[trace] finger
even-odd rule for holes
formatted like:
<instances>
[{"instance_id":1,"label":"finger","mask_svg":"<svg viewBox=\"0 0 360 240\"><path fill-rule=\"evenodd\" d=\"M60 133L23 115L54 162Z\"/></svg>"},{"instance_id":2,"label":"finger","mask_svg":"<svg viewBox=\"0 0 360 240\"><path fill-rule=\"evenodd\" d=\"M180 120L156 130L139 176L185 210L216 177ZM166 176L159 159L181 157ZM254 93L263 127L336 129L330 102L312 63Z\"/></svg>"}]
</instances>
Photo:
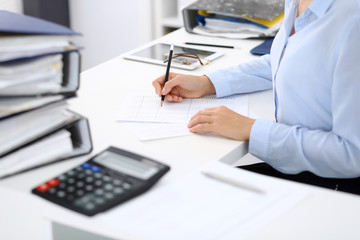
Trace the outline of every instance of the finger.
<instances>
[{"instance_id":1,"label":"finger","mask_svg":"<svg viewBox=\"0 0 360 240\"><path fill-rule=\"evenodd\" d=\"M173 101L178 103L181 102L182 102L183 98L179 96L175 95L171 95L173 96Z\"/></svg>"},{"instance_id":2,"label":"finger","mask_svg":"<svg viewBox=\"0 0 360 240\"><path fill-rule=\"evenodd\" d=\"M215 110L219 107L208 107L210 108L206 108L203 110L211 111Z\"/></svg>"},{"instance_id":3,"label":"finger","mask_svg":"<svg viewBox=\"0 0 360 240\"><path fill-rule=\"evenodd\" d=\"M191 117L190 121L194 119L199 116L204 115L211 116L213 112L211 109L207 108L199 111Z\"/></svg>"},{"instance_id":4,"label":"finger","mask_svg":"<svg viewBox=\"0 0 360 240\"><path fill-rule=\"evenodd\" d=\"M202 110L201 110L194 115L193 115L191 119L192 119L200 115L215 115L217 110L220 108L218 107L208 107L210 108L206 108Z\"/></svg>"},{"instance_id":5,"label":"finger","mask_svg":"<svg viewBox=\"0 0 360 240\"><path fill-rule=\"evenodd\" d=\"M158 79L162 79L160 78L162 77L158 78L152 82L153 87L155 88L155 91L158 96L161 96L161 92L162 88L161 80Z\"/></svg>"},{"instance_id":6,"label":"finger","mask_svg":"<svg viewBox=\"0 0 360 240\"><path fill-rule=\"evenodd\" d=\"M194 118L195 119L190 120L188 124L188 128L191 128L199 124L210 123L214 122L213 121L212 117L210 116L204 115L200 115Z\"/></svg>"},{"instance_id":7,"label":"finger","mask_svg":"<svg viewBox=\"0 0 360 240\"><path fill-rule=\"evenodd\" d=\"M157 82L161 84L161 86L164 82L165 78L165 74L164 74L160 76L153 81L153 82Z\"/></svg>"},{"instance_id":8,"label":"finger","mask_svg":"<svg viewBox=\"0 0 360 240\"><path fill-rule=\"evenodd\" d=\"M210 124L203 123L205 124L199 124L189 129L189 130L191 133L204 132L211 132L212 130L212 125Z\"/></svg>"},{"instance_id":9,"label":"finger","mask_svg":"<svg viewBox=\"0 0 360 240\"><path fill-rule=\"evenodd\" d=\"M165 95L169 93L173 88L181 84L181 78L177 77L175 77L170 80L166 82L162 90L162 94Z\"/></svg>"},{"instance_id":10,"label":"finger","mask_svg":"<svg viewBox=\"0 0 360 240\"><path fill-rule=\"evenodd\" d=\"M155 89L155 93L160 97L161 97L161 93L162 87L159 83L154 83L153 85Z\"/></svg>"},{"instance_id":11,"label":"finger","mask_svg":"<svg viewBox=\"0 0 360 240\"><path fill-rule=\"evenodd\" d=\"M176 95L171 94L167 94L165 97L165 100L171 102L177 102L177 103L182 101L183 99L183 98Z\"/></svg>"}]
</instances>

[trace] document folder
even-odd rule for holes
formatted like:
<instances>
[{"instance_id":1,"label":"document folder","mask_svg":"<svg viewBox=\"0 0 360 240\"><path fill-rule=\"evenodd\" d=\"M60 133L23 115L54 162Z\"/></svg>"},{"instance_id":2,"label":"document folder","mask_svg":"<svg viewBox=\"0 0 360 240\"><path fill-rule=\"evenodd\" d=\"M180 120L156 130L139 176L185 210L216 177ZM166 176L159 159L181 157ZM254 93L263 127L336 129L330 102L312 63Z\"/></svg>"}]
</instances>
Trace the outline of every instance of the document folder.
<instances>
[{"instance_id":1,"label":"document folder","mask_svg":"<svg viewBox=\"0 0 360 240\"><path fill-rule=\"evenodd\" d=\"M0 62L19 60L39 56L45 56L46 54L61 53L80 49L73 44L74 37L81 35L69 28L55 23L25 15L13 13L8 11L0 10Z\"/></svg>"},{"instance_id":2,"label":"document folder","mask_svg":"<svg viewBox=\"0 0 360 240\"><path fill-rule=\"evenodd\" d=\"M0 179L2 179L11 176L53 163L65 160L90 153L92 150L92 142L88 120L78 114L74 113L78 117L64 126L57 127L45 133L41 137L37 136L31 142L25 142L20 146L5 154L0 157ZM57 145L53 148L41 149L40 151L37 145L50 136L58 133L65 130L69 133L70 137L71 150L56 157L52 158L54 151L58 151L59 146ZM41 159L34 162L30 162L32 155L29 155L30 152L34 155L50 155L50 159ZM64 142L62 139L60 143Z\"/></svg>"},{"instance_id":3,"label":"document folder","mask_svg":"<svg viewBox=\"0 0 360 240\"><path fill-rule=\"evenodd\" d=\"M268 38L262 43L250 50L250 54L251 53L255 55L261 55L270 54L270 52L272 44L274 38Z\"/></svg>"},{"instance_id":4,"label":"document folder","mask_svg":"<svg viewBox=\"0 0 360 240\"><path fill-rule=\"evenodd\" d=\"M247 38L256 38L270 36L274 36L280 27L284 16L283 11L283 4L280 0L276 0L276 3L272 3L265 1L261 1L250 3L246 0L237 1L237 3L220 4L219 1L213 0L199 0L186 7L182 10L183 19L185 30L190 33L195 33L203 35L221 37L240 39Z\"/></svg>"},{"instance_id":5,"label":"document folder","mask_svg":"<svg viewBox=\"0 0 360 240\"><path fill-rule=\"evenodd\" d=\"M33 110L43 107L47 106L47 105L62 101L66 98L62 95L54 95L52 96L46 96L24 97L20 97L14 98L16 97L1 98L0 96L0 121L13 116Z\"/></svg>"},{"instance_id":6,"label":"document folder","mask_svg":"<svg viewBox=\"0 0 360 240\"><path fill-rule=\"evenodd\" d=\"M41 87L40 84L37 88L36 81L31 82L29 81L23 84L24 85L21 89L21 84L11 87L1 88L1 84L0 87L0 97L21 97L38 96L42 95L43 96L61 94L67 97L74 96L79 87L80 61L81 57L79 51L73 51L69 52L61 53L62 59L61 61L62 65L62 69L59 70L62 72L61 85L59 82L59 87L55 89L47 90ZM44 57L37 57L30 60L26 60L7 63L0 64L0 72L2 68L7 68L11 69L12 65L24 64L32 64L30 63ZM2 79L0 74L0 84ZM54 54L50 54L51 57Z\"/></svg>"},{"instance_id":7,"label":"document folder","mask_svg":"<svg viewBox=\"0 0 360 240\"><path fill-rule=\"evenodd\" d=\"M0 136L0 157L24 145L52 132L57 129L63 128L70 123L80 118L78 114L72 112L67 109L67 105L64 101L62 102L56 103L31 111L14 116L0 121L0 130L2 134Z\"/></svg>"}]
</instances>

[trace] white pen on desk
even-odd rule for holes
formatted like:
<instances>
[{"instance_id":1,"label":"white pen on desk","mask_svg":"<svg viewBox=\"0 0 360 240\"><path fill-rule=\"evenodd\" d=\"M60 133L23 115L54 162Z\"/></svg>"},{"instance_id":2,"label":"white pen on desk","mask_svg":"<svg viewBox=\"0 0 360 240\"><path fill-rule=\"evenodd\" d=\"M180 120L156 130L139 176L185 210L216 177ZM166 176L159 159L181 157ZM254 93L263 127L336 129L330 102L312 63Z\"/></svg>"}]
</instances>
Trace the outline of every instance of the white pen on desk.
<instances>
[{"instance_id":1,"label":"white pen on desk","mask_svg":"<svg viewBox=\"0 0 360 240\"><path fill-rule=\"evenodd\" d=\"M238 181L225 176L220 175L216 173L210 172L206 172L202 171L200 172L206 176L219 181L230 184L234 186L238 187L261 194L265 194L266 193L262 190L248 184L241 182Z\"/></svg>"}]
</instances>

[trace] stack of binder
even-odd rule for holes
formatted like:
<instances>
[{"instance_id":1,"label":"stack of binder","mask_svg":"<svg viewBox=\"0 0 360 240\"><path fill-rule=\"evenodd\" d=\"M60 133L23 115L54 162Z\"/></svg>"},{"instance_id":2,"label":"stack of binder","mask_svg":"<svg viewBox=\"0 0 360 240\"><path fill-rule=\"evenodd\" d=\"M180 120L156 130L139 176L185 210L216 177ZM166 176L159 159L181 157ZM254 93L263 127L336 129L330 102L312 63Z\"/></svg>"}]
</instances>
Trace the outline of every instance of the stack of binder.
<instances>
[{"instance_id":1,"label":"stack of binder","mask_svg":"<svg viewBox=\"0 0 360 240\"><path fill-rule=\"evenodd\" d=\"M88 120L80 115L68 109L66 100L76 96L76 92L79 88L80 58L79 48L73 44L73 40L79 34L66 27L36 18L0 10L0 144L0 179L19 173L55 162L89 153L93 150Z\"/></svg>"},{"instance_id":2,"label":"stack of binder","mask_svg":"<svg viewBox=\"0 0 360 240\"><path fill-rule=\"evenodd\" d=\"M283 11L284 7L283 0L256 1L252 0L198 0L198 1L190 5L183 9L183 18L185 28L188 32L211 36L215 36L231 38L249 38L270 37L275 36L283 21L284 15Z\"/></svg>"}]
</instances>

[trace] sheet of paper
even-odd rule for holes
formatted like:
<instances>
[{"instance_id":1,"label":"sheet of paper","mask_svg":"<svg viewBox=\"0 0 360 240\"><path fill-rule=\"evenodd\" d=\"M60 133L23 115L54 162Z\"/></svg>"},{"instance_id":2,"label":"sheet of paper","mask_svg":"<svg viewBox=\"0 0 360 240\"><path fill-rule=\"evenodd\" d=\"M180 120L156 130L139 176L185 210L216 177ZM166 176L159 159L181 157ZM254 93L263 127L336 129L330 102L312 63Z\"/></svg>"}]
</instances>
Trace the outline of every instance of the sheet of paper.
<instances>
[{"instance_id":1,"label":"sheet of paper","mask_svg":"<svg viewBox=\"0 0 360 240\"><path fill-rule=\"evenodd\" d=\"M187 123L155 123L135 122L124 122L125 127L131 131L139 140L144 141L158 139L174 137L184 136L192 134L187 127Z\"/></svg>"},{"instance_id":2,"label":"sheet of paper","mask_svg":"<svg viewBox=\"0 0 360 240\"><path fill-rule=\"evenodd\" d=\"M233 168L220 162L216 162L206 169L228 177L263 190L264 194L258 193L210 178L198 172L193 173L166 185L161 185L138 197L98 217L103 221L115 228L121 229L125 232L133 234L136 239L158 240L209 239L244 239L295 205L310 193L302 186L290 184L286 182Z\"/></svg>"},{"instance_id":3,"label":"sheet of paper","mask_svg":"<svg viewBox=\"0 0 360 240\"><path fill-rule=\"evenodd\" d=\"M242 115L248 116L248 95L241 95L222 98L217 98L214 96L206 96L202 98L194 99L185 99L180 103L165 102L161 108L160 103L160 97L153 95L131 95L125 100L120 112L117 120L124 121L147 122L157 122L180 123L187 123L194 114L203 109L223 105Z\"/></svg>"}]
</instances>

